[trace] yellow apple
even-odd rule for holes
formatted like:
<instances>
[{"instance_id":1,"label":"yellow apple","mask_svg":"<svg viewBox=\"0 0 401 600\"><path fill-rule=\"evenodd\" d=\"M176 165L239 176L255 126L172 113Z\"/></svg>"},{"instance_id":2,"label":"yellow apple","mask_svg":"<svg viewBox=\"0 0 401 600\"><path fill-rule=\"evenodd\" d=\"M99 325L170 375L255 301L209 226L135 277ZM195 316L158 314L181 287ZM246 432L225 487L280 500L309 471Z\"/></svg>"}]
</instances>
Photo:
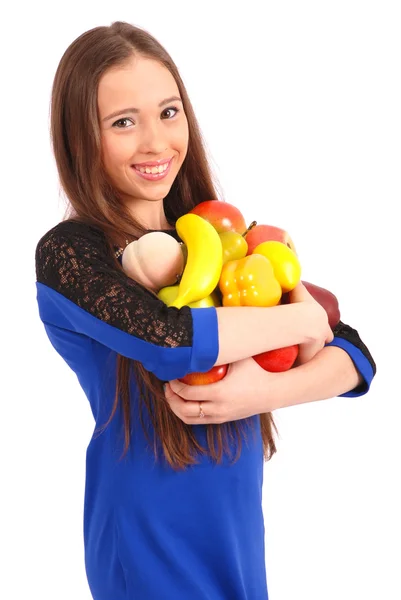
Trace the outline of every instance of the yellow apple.
<instances>
[{"instance_id":1,"label":"yellow apple","mask_svg":"<svg viewBox=\"0 0 401 600\"><path fill-rule=\"evenodd\" d=\"M275 277L281 286L283 293L289 292L295 288L299 282L301 277L301 266L298 258L294 251L284 243L272 240L263 242L255 247L252 254L259 254L264 256L271 262Z\"/></svg>"}]
</instances>

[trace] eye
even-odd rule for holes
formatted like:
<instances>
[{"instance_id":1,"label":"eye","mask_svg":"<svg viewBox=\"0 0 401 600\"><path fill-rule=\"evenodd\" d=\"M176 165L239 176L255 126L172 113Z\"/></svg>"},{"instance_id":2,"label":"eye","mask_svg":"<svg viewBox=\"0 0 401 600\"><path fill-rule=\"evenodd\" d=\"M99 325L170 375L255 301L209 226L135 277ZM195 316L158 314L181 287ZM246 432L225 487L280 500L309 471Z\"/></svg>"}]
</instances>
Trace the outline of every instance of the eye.
<instances>
[{"instance_id":1,"label":"eye","mask_svg":"<svg viewBox=\"0 0 401 600\"><path fill-rule=\"evenodd\" d=\"M167 108L162 112L172 111L176 111L175 112L177 115L179 111L181 110L176 107L169 107Z\"/></svg>"},{"instance_id":2,"label":"eye","mask_svg":"<svg viewBox=\"0 0 401 600\"><path fill-rule=\"evenodd\" d=\"M132 120L128 118L122 118L113 123L113 127L119 128L121 129L128 128L124 126L119 126L119 124L129 121L132 123Z\"/></svg>"},{"instance_id":3,"label":"eye","mask_svg":"<svg viewBox=\"0 0 401 600\"><path fill-rule=\"evenodd\" d=\"M132 119L126 117L118 119L115 123L114 121L113 126L114 127L118 129L126 129L129 127L123 124L129 122L133 123ZM176 113L171 117L167 117L167 120L172 120L180 111L180 109L172 106L165 109L162 114L168 112L173 111Z\"/></svg>"}]
</instances>

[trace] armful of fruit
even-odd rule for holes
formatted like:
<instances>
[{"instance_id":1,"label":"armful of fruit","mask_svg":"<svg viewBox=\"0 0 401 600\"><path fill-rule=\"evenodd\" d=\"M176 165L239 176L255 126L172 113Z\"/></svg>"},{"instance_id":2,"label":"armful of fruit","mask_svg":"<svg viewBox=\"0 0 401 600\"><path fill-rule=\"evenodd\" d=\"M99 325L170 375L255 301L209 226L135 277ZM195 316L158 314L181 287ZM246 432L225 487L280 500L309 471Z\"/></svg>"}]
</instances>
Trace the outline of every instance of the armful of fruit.
<instances>
[{"instance_id":1,"label":"armful of fruit","mask_svg":"<svg viewBox=\"0 0 401 600\"><path fill-rule=\"evenodd\" d=\"M248 228L240 211L233 205L223 201L212 200L201 203L177 220L176 229L182 243L177 242L172 236L162 232L150 232L126 247L122 256L122 263L125 273L155 292L167 306L183 307L188 306L192 308L214 306L272 306L289 303L289 292L295 288L301 280L301 268L293 241L287 232L279 227L253 222ZM295 345L262 353L252 358L266 371L278 372L290 369L297 359L299 347ZM341 318L336 296L327 290L306 281L302 281L309 292L326 310L331 328L335 327ZM229 365L220 365L205 373L191 373L181 379L185 383L195 385L212 383L223 378Z\"/></svg>"}]
</instances>

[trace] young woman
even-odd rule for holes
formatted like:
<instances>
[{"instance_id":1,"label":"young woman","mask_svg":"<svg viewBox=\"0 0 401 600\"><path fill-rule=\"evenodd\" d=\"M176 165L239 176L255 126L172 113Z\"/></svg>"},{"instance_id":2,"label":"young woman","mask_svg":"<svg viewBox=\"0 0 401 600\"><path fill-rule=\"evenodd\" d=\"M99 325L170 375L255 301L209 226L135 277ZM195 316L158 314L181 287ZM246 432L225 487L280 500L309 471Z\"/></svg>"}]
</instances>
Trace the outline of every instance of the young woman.
<instances>
[{"instance_id":1,"label":"young woman","mask_svg":"<svg viewBox=\"0 0 401 600\"><path fill-rule=\"evenodd\" d=\"M54 81L51 110L52 143L61 185L70 203L69 213L39 240L36 250L37 296L39 312L52 345L74 371L91 405L96 427L87 449L84 519L85 564L90 589L95 600L246 600L262 600L268 597L265 568L263 515L261 502L264 462L275 454L272 411L283 406L338 396L356 396L367 392L377 367L356 331L341 322L332 332L325 312L300 283L292 293L291 304L267 308L168 308L152 292L124 274L120 258L125 245L149 231L162 230L176 238L175 221L201 201L217 198L195 115L177 68L164 48L148 32L119 21L109 27L98 27L83 34L68 47L59 64ZM300 365L283 374L267 373L252 358L256 353L300 343ZM210 386L186 386L177 380L188 373L230 363L226 378ZM143 170L148 165L153 176Z\"/></svg>"}]
</instances>

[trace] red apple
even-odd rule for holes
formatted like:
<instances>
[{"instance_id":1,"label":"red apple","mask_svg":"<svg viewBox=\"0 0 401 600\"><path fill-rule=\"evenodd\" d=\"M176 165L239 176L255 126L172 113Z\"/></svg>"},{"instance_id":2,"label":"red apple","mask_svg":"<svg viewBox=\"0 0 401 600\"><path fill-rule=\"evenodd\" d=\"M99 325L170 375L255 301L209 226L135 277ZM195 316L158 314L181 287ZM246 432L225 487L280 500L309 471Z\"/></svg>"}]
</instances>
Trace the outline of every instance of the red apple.
<instances>
[{"instance_id":1,"label":"red apple","mask_svg":"<svg viewBox=\"0 0 401 600\"><path fill-rule=\"evenodd\" d=\"M281 298L280 303L282 305L289 304L290 302L290 293L288 292L285 293L284 292Z\"/></svg>"},{"instance_id":2,"label":"red apple","mask_svg":"<svg viewBox=\"0 0 401 600\"><path fill-rule=\"evenodd\" d=\"M333 293L326 289L305 281L301 281L305 287L314 298L326 311L328 316L329 324L332 329L337 325L340 320L340 313L338 301L336 297Z\"/></svg>"},{"instance_id":3,"label":"red apple","mask_svg":"<svg viewBox=\"0 0 401 600\"><path fill-rule=\"evenodd\" d=\"M247 255L252 254L254 249L261 243L267 241L278 241L285 244L296 253L295 246L288 232L281 228L275 226L264 224L251 225L249 230L245 235L245 240L247 241L248 247Z\"/></svg>"},{"instance_id":4,"label":"red apple","mask_svg":"<svg viewBox=\"0 0 401 600\"><path fill-rule=\"evenodd\" d=\"M211 223L218 233L229 231L235 231L243 235L247 229L247 227L243 215L235 206L224 201L216 200L208 200L200 203L193 208L189 212L199 216Z\"/></svg>"},{"instance_id":5,"label":"red apple","mask_svg":"<svg viewBox=\"0 0 401 600\"><path fill-rule=\"evenodd\" d=\"M206 372L196 372L190 373L183 377L178 380L188 385L205 385L209 384L214 383L224 378L227 372L228 364L216 366Z\"/></svg>"},{"instance_id":6,"label":"red apple","mask_svg":"<svg viewBox=\"0 0 401 600\"><path fill-rule=\"evenodd\" d=\"M299 349L298 344L286 347L272 350L253 356L254 360L265 370L271 372L281 372L289 370L293 366L298 355Z\"/></svg>"}]
</instances>

